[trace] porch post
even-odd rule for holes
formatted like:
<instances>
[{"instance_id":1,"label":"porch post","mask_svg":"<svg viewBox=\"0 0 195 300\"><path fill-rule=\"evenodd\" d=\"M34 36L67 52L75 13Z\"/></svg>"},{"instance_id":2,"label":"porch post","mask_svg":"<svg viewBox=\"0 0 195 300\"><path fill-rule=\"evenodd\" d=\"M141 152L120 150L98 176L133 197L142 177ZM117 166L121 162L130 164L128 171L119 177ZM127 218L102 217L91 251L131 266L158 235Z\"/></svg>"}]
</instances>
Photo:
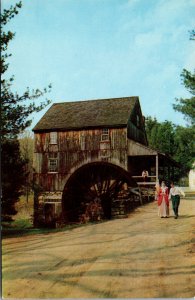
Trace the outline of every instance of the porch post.
<instances>
[{"instance_id":1,"label":"porch post","mask_svg":"<svg viewBox=\"0 0 195 300\"><path fill-rule=\"evenodd\" d=\"M170 173L170 164L168 164L168 180L172 179L171 178Z\"/></svg>"},{"instance_id":2,"label":"porch post","mask_svg":"<svg viewBox=\"0 0 195 300\"><path fill-rule=\"evenodd\" d=\"M159 178L158 179L159 175L159 166L158 153L156 156L156 182L157 182Z\"/></svg>"},{"instance_id":3,"label":"porch post","mask_svg":"<svg viewBox=\"0 0 195 300\"><path fill-rule=\"evenodd\" d=\"M162 160L163 166L163 177L165 180L165 160L163 156Z\"/></svg>"}]
</instances>

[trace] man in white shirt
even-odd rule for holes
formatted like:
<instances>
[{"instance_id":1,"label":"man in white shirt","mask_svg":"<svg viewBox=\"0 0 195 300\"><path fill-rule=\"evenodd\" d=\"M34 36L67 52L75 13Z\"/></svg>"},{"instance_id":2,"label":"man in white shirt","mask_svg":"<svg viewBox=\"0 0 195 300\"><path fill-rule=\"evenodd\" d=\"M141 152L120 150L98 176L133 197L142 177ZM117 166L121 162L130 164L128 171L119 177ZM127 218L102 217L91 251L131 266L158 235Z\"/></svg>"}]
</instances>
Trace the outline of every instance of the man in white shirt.
<instances>
[{"instance_id":1,"label":"man in white shirt","mask_svg":"<svg viewBox=\"0 0 195 300\"><path fill-rule=\"evenodd\" d=\"M181 195L185 197L185 193L178 187L176 185L175 187L173 182L171 182L171 188L169 194L169 200L172 200L172 207L175 215L175 219L179 218L178 217L178 210L180 202L180 195Z\"/></svg>"}]
</instances>

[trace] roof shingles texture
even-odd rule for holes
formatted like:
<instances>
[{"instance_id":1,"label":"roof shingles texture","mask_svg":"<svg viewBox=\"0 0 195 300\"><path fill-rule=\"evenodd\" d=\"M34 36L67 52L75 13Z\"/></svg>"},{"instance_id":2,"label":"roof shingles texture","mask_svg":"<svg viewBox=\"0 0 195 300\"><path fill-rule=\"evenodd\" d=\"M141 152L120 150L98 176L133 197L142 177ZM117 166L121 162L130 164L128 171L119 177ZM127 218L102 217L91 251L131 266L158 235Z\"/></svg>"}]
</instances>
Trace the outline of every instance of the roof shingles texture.
<instances>
[{"instance_id":1,"label":"roof shingles texture","mask_svg":"<svg viewBox=\"0 0 195 300\"><path fill-rule=\"evenodd\" d=\"M136 102L139 101L138 97L126 97L124 98L116 98L108 99L92 100L72 102L54 103L50 108L36 125L33 129L34 131L55 130L66 130L87 128L94 127L117 126L126 125L132 111L134 107Z\"/></svg>"}]
</instances>

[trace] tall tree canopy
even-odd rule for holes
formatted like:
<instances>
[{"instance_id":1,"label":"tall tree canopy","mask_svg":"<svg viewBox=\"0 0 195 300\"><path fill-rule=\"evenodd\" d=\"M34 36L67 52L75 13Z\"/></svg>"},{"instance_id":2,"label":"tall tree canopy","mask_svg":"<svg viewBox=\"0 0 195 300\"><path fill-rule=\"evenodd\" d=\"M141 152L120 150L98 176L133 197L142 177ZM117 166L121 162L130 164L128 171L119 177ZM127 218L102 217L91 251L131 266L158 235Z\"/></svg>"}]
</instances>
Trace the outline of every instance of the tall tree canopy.
<instances>
[{"instance_id":1,"label":"tall tree canopy","mask_svg":"<svg viewBox=\"0 0 195 300\"><path fill-rule=\"evenodd\" d=\"M38 89L35 89L31 91L28 87L20 96L17 92L12 91L14 76L10 78L6 78L6 71L8 70L9 64L6 60L13 54L7 53L9 42L15 37L15 33L6 30L7 23L9 22L18 14L19 10L22 6L22 2L18 2L15 6L11 6L9 9L5 9L1 15L1 57L0 61L1 81L1 134L3 138L14 138L31 124L29 117L33 112L38 112L50 103L50 100L46 99L46 100L37 105L35 102L35 100L45 95L51 89L51 85L50 85L42 90Z\"/></svg>"},{"instance_id":2,"label":"tall tree canopy","mask_svg":"<svg viewBox=\"0 0 195 300\"><path fill-rule=\"evenodd\" d=\"M26 90L21 94L18 94L18 92L13 90L14 75L10 79L6 72L9 66L8 59L12 54L7 52L10 41L15 37L16 34L6 29L7 25L18 13L22 6L22 1L7 9L4 9L1 15L1 56L0 61L1 83L1 118L0 122L1 126L1 156L2 166L1 170L2 194L2 211L3 215L12 214L16 213L14 206L14 203L19 200L23 185L25 182L26 173L25 172L25 165L28 161L21 156L19 141L17 138L18 134L22 133L31 123L30 115L34 112L38 112L50 103L50 100L46 99L39 104L35 103L37 99L43 96L50 91L52 85L50 85L42 90L38 89L30 90L27 86Z\"/></svg>"},{"instance_id":3,"label":"tall tree canopy","mask_svg":"<svg viewBox=\"0 0 195 300\"><path fill-rule=\"evenodd\" d=\"M149 117L147 118L146 119L146 131L149 145L153 148L162 152L171 155L169 156L173 156L175 151L174 139L175 133L175 126L172 122L168 121L162 122L163 123L158 122L156 118Z\"/></svg>"},{"instance_id":4,"label":"tall tree canopy","mask_svg":"<svg viewBox=\"0 0 195 300\"><path fill-rule=\"evenodd\" d=\"M180 177L187 175L193 164L195 155L194 140L194 132L187 127L187 128L181 126L177 126L170 121L158 122L156 118L148 117L146 120L146 131L149 145L153 148L169 155L176 161L181 164L182 168L179 171L177 175Z\"/></svg>"},{"instance_id":5,"label":"tall tree canopy","mask_svg":"<svg viewBox=\"0 0 195 300\"><path fill-rule=\"evenodd\" d=\"M7 219L7 216L16 214L15 204L19 199L22 193L22 187L25 183L25 165L26 161L20 157L20 150L19 143L17 139L10 139L2 142L2 157L1 161L2 161L1 165L2 171L2 194L1 205L3 221Z\"/></svg>"},{"instance_id":6,"label":"tall tree canopy","mask_svg":"<svg viewBox=\"0 0 195 300\"><path fill-rule=\"evenodd\" d=\"M195 68L193 73L185 69L184 68L181 74L182 82L185 87L193 97L185 99L182 98L176 99L177 104L173 104L173 108L177 111L183 113L190 126L192 125L193 127L195 124ZM195 40L195 30L192 30L190 33L190 38L191 40Z\"/></svg>"},{"instance_id":7,"label":"tall tree canopy","mask_svg":"<svg viewBox=\"0 0 195 300\"><path fill-rule=\"evenodd\" d=\"M26 195L26 199L28 203L28 198L29 194L32 189L33 177L33 158L34 146L34 142L33 133L29 131L25 130L18 138L19 142L21 155L22 159L26 162L25 164L25 168L24 168L26 176L25 181L25 185L23 190Z\"/></svg>"}]
</instances>

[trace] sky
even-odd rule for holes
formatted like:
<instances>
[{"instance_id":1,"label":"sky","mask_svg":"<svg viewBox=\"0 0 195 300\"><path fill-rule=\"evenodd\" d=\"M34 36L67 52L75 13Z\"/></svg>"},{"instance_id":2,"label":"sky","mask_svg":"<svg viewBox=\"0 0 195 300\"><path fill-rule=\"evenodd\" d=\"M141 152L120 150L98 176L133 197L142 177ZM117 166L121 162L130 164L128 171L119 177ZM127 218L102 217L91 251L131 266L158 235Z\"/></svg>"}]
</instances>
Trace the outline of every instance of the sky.
<instances>
[{"instance_id":1,"label":"sky","mask_svg":"<svg viewBox=\"0 0 195 300\"><path fill-rule=\"evenodd\" d=\"M22 0L23 6L17 16L7 25L7 29L16 32L15 39L9 43L9 52L13 54L9 61L10 65L6 77L14 74L15 80L12 89L20 93L24 92L26 87L42 89L52 83L52 91L47 96L53 103L134 96L139 96L143 115L155 117L161 122L168 120L176 124L185 126L183 115L174 111L172 106L176 98L191 96L182 84L180 75L184 67L190 71L194 71L195 61L195 43L189 39L189 31L194 29L195 0L45 0ZM33 115L32 129L50 106L40 112ZM2 0L2 10L17 2L16 0ZM38 100L43 101L44 97Z\"/></svg>"}]
</instances>

